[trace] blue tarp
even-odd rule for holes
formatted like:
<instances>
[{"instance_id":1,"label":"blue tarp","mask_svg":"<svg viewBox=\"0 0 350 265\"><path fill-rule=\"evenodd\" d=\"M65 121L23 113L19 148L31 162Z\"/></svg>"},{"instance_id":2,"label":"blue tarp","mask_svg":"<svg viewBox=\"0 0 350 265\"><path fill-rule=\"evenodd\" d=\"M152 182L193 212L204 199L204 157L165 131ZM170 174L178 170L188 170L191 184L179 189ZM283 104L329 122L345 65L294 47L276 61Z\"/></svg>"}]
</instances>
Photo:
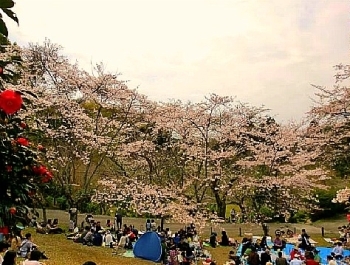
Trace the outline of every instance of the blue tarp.
<instances>
[{"instance_id":1,"label":"blue tarp","mask_svg":"<svg viewBox=\"0 0 350 265\"><path fill-rule=\"evenodd\" d=\"M333 248L329 247L316 247L316 249L320 251L319 254L321 258L321 264L327 264L327 256L332 254L331 253ZM287 242L286 247L283 251L284 255L289 257L290 252L292 251L295 245L293 244L288 243ZM237 251L237 256L241 256L242 246L243 245L240 245ZM350 250L344 250L344 256L350 256ZM268 243L269 247L271 244L269 241Z\"/></svg>"},{"instance_id":2,"label":"blue tarp","mask_svg":"<svg viewBox=\"0 0 350 265\"><path fill-rule=\"evenodd\" d=\"M161 241L157 233L153 232L147 232L141 236L134 245L133 252L135 256L136 257L156 262L160 261L162 253L162 250Z\"/></svg>"}]
</instances>

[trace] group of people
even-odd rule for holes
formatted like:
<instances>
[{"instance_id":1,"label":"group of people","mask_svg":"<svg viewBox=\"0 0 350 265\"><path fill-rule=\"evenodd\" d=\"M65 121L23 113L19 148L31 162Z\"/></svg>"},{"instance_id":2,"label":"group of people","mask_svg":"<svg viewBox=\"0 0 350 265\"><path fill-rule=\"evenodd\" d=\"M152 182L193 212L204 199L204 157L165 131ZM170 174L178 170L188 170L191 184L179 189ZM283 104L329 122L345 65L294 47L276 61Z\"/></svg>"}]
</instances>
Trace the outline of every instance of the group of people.
<instances>
[{"instance_id":1,"label":"group of people","mask_svg":"<svg viewBox=\"0 0 350 265\"><path fill-rule=\"evenodd\" d=\"M48 219L46 223L39 223L36 221L36 217L34 216L31 222L32 226L33 226L36 228L36 232L42 234L59 234L64 233L64 231L63 229L59 227L59 222L57 218L53 219Z\"/></svg>"},{"instance_id":2,"label":"group of people","mask_svg":"<svg viewBox=\"0 0 350 265\"><path fill-rule=\"evenodd\" d=\"M33 236L29 233L25 234L25 237L22 237L20 232L16 234L10 235L7 241L0 241L0 265L16 265L16 259L19 257L24 258L23 265L40 265L44 264L38 261L42 259L47 259L46 254L38 250L38 246L33 243Z\"/></svg>"},{"instance_id":3,"label":"group of people","mask_svg":"<svg viewBox=\"0 0 350 265\"><path fill-rule=\"evenodd\" d=\"M272 242L268 243L266 235L253 241L252 235L243 238L241 244L241 251L240 255L237 255L237 251L230 250L227 265L238 265L242 264L257 265L273 265L271 264L280 265L303 265L301 264L310 265L319 265L321 261L318 250L310 244L310 237L303 228L302 231L298 239L299 243L295 245L293 249L289 254L289 258L286 258L283 252L285 250L287 241L278 229L275 234L275 238ZM337 253L339 252L333 249L334 253L328 257L329 261L334 261L338 258ZM336 265L331 263L328 265Z\"/></svg>"}]
</instances>

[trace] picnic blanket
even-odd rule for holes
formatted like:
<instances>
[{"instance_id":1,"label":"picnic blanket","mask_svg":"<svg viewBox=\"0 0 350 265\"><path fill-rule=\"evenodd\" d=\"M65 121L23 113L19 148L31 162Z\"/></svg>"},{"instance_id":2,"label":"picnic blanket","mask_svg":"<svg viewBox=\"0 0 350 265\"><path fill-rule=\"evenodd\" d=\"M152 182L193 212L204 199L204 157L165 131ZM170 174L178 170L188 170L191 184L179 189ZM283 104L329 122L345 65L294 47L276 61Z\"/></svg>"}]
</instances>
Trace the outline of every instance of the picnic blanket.
<instances>
[{"instance_id":1,"label":"picnic blanket","mask_svg":"<svg viewBox=\"0 0 350 265\"><path fill-rule=\"evenodd\" d=\"M317 247L317 250L319 250L319 255L321 259L321 264L325 264L324 265L328 264L327 261L327 257L329 254L330 256L333 249L334 248L328 247ZM290 258L290 253L294 247L296 245L288 243L286 244L286 248L282 251L284 256L288 261ZM277 256L277 254L276 252L272 250L271 253L271 258L273 263ZM237 255L240 256L241 256L242 246L243 245L240 245L237 251ZM350 256L350 250L344 250L344 256ZM259 256L261 253L262 252L258 252Z\"/></svg>"},{"instance_id":2,"label":"picnic blanket","mask_svg":"<svg viewBox=\"0 0 350 265\"><path fill-rule=\"evenodd\" d=\"M295 244L299 244L300 242L298 239L298 237L291 237L293 238L288 238L286 239L288 243ZM313 239L309 238L309 242L313 245L317 244L319 242L314 241Z\"/></svg>"},{"instance_id":3,"label":"picnic blanket","mask_svg":"<svg viewBox=\"0 0 350 265\"><path fill-rule=\"evenodd\" d=\"M125 251L122 255L124 257L134 258L135 257L133 251L134 250L129 250Z\"/></svg>"}]
</instances>

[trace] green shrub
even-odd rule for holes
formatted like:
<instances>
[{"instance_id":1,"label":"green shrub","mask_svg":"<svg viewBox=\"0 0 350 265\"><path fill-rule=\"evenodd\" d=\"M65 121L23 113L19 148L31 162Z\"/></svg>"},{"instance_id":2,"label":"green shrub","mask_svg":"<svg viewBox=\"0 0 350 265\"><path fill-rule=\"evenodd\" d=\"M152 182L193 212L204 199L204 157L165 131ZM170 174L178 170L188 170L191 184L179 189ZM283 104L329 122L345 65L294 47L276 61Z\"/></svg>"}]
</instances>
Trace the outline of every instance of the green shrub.
<instances>
[{"instance_id":1,"label":"green shrub","mask_svg":"<svg viewBox=\"0 0 350 265\"><path fill-rule=\"evenodd\" d=\"M57 204L57 206L60 208L58 209L65 210L68 208L68 202L66 197L62 196L60 198L59 196L56 200Z\"/></svg>"},{"instance_id":2,"label":"green shrub","mask_svg":"<svg viewBox=\"0 0 350 265\"><path fill-rule=\"evenodd\" d=\"M310 216L308 212L303 210L301 210L297 212L289 219L289 222L294 223L304 222L308 219L309 219Z\"/></svg>"}]
</instances>

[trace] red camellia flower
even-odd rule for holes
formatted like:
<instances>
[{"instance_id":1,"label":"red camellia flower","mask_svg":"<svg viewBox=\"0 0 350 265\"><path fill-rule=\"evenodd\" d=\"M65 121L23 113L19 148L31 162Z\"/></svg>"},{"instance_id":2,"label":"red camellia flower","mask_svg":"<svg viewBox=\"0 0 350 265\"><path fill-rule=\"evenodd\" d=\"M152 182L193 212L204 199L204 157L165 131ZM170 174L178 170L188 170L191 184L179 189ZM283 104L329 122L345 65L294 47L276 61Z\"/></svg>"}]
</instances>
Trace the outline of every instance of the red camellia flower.
<instances>
[{"instance_id":1,"label":"red camellia flower","mask_svg":"<svg viewBox=\"0 0 350 265\"><path fill-rule=\"evenodd\" d=\"M21 108L23 101L20 93L17 92L12 90L6 90L0 93L0 109L1 109L7 114L13 114L19 110Z\"/></svg>"},{"instance_id":2,"label":"red camellia flower","mask_svg":"<svg viewBox=\"0 0 350 265\"><path fill-rule=\"evenodd\" d=\"M6 171L9 172L13 171L12 170L12 166L8 165L4 166L6 167Z\"/></svg>"},{"instance_id":3,"label":"red camellia flower","mask_svg":"<svg viewBox=\"0 0 350 265\"><path fill-rule=\"evenodd\" d=\"M48 171L46 167L42 165L38 166L35 166L32 168L34 173L40 175L45 175Z\"/></svg>"},{"instance_id":4,"label":"red camellia flower","mask_svg":"<svg viewBox=\"0 0 350 265\"><path fill-rule=\"evenodd\" d=\"M9 210L10 214L13 215L15 214L17 210L16 209L15 207L11 207Z\"/></svg>"},{"instance_id":5,"label":"red camellia flower","mask_svg":"<svg viewBox=\"0 0 350 265\"><path fill-rule=\"evenodd\" d=\"M45 172L47 173L42 177L42 183L47 183L52 180L53 176L51 172L49 171Z\"/></svg>"},{"instance_id":6,"label":"red camellia flower","mask_svg":"<svg viewBox=\"0 0 350 265\"><path fill-rule=\"evenodd\" d=\"M29 145L29 141L25 138L20 137L20 138L17 139L16 142L21 145L24 146L28 146Z\"/></svg>"},{"instance_id":7,"label":"red camellia flower","mask_svg":"<svg viewBox=\"0 0 350 265\"><path fill-rule=\"evenodd\" d=\"M26 123L22 122L21 121L20 126L23 130L24 129L27 127Z\"/></svg>"}]
</instances>

